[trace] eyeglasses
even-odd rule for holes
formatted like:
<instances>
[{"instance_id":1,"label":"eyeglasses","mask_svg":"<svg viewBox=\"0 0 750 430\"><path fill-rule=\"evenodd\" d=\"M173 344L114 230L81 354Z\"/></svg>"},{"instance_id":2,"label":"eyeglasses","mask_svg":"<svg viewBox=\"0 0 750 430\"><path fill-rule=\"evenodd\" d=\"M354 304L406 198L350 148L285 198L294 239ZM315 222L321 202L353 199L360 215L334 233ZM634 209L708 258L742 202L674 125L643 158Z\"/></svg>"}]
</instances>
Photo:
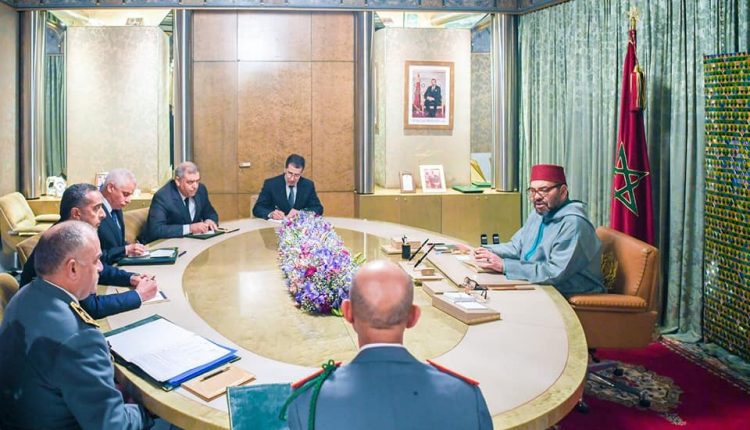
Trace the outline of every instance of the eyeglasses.
<instances>
[{"instance_id":1,"label":"eyeglasses","mask_svg":"<svg viewBox=\"0 0 750 430\"><path fill-rule=\"evenodd\" d=\"M564 184L559 183L552 186L546 187L534 188L530 187L526 189L529 198L533 198L537 193L542 197L546 197L551 191L562 186Z\"/></svg>"},{"instance_id":2,"label":"eyeglasses","mask_svg":"<svg viewBox=\"0 0 750 430\"><path fill-rule=\"evenodd\" d=\"M286 176L290 177L291 178L299 178L301 177L301 173L294 173L287 171L285 171Z\"/></svg>"},{"instance_id":3,"label":"eyeglasses","mask_svg":"<svg viewBox=\"0 0 750 430\"><path fill-rule=\"evenodd\" d=\"M475 280L465 277L463 282L460 286L464 287L466 293L471 295L475 297L478 302L486 302L489 300L488 295L488 288L481 285Z\"/></svg>"}]
</instances>

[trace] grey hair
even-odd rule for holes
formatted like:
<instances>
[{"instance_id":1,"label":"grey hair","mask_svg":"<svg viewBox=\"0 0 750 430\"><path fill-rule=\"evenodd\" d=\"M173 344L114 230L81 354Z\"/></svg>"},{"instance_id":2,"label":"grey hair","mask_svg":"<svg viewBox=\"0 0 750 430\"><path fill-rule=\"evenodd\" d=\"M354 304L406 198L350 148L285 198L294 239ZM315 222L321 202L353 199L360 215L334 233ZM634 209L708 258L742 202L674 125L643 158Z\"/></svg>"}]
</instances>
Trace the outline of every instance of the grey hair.
<instances>
[{"instance_id":1,"label":"grey hair","mask_svg":"<svg viewBox=\"0 0 750 430\"><path fill-rule=\"evenodd\" d=\"M175 177L183 178L186 174L190 174L199 173L199 168L194 162L186 161L179 164L175 169Z\"/></svg>"},{"instance_id":2,"label":"grey hair","mask_svg":"<svg viewBox=\"0 0 750 430\"><path fill-rule=\"evenodd\" d=\"M44 232L34 250L34 267L36 271L40 276L44 276L53 274L69 259L85 248L89 241L96 237L96 232L94 228L85 222L74 220L60 222Z\"/></svg>"},{"instance_id":3,"label":"grey hair","mask_svg":"<svg viewBox=\"0 0 750 430\"><path fill-rule=\"evenodd\" d=\"M116 187L120 188L132 183L132 184L136 185L136 178L134 174L129 170L124 168L117 168L110 171L106 177L104 182L102 186L103 188L107 185L111 183Z\"/></svg>"},{"instance_id":4,"label":"grey hair","mask_svg":"<svg viewBox=\"0 0 750 430\"><path fill-rule=\"evenodd\" d=\"M385 312L379 314L376 304L371 302L365 295L360 292L360 288L356 282L357 276L354 277L350 291L350 299L352 308L357 317L367 321L371 327L378 329L388 329L404 323L408 320L413 302L414 290L412 279L404 273L403 279L403 283L400 287L403 293L399 301L393 306Z\"/></svg>"}]
</instances>

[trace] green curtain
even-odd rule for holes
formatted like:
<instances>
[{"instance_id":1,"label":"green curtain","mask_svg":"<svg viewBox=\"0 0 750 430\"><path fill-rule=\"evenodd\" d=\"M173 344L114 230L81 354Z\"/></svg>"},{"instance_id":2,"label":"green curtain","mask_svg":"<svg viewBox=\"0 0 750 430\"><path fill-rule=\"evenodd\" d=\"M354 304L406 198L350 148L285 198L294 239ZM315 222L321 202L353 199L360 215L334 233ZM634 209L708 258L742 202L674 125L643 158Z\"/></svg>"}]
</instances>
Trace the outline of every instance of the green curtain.
<instances>
[{"instance_id":1,"label":"green curtain","mask_svg":"<svg viewBox=\"0 0 750 430\"><path fill-rule=\"evenodd\" d=\"M520 85L520 177L522 189L527 186L530 166L537 163L556 163L565 166L572 197L588 202L589 215L595 225L608 225L613 163L618 120L619 98L628 27L627 10L634 5L641 12L638 28L638 59L644 69L647 85L647 105L645 122L654 192L656 234L662 260L662 330L688 342L701 339L703 279L704 123L703 54L746 51L750 48L750 1L670 0L638 1L576 0L519 17Z\"/></svg>"},{"instance_id":2,"label":"green curtain","mask_svg":"<svg viewBox=\"0 0 750 430\"><path fill-rule=\"evenodd\" d=\"M46 176L58 176L66 173L66 145L65 94L64 55L48 54L45 61L46 65L44 84L44 123Z\"/></svg>"}]
</instances>

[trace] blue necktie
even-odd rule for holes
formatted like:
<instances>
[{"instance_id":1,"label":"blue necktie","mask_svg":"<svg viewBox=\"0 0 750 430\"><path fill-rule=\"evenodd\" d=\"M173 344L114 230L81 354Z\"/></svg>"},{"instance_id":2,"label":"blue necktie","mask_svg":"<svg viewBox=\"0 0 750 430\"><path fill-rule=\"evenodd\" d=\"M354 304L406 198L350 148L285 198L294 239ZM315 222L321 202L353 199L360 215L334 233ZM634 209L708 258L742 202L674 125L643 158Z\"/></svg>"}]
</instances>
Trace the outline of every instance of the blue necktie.
<instances>
[{"instance_id":1,"label":"blue necktie","mask_svg":"<svg viewBox=\"0 0 750 430\"><path fill-rule=\"evenodd\" d=\"M290 206L290 208L293 208L294 207L295 199L295 187L293 186L289 186L290 191L288 197L288 202Z\"/></svg>"}]
</instances>

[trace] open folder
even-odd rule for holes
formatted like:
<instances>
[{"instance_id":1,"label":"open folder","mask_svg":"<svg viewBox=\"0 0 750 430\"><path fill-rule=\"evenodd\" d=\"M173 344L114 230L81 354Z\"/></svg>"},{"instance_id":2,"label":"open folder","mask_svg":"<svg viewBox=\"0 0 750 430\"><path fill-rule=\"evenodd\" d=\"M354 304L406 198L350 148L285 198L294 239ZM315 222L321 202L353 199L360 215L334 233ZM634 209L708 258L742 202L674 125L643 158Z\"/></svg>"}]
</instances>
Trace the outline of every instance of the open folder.
<instances>
[{"instance_id":1,"label":"open folder","mask_svg":"<svg viewBox=\"0 0 750 430\"><path fill-rule=\"evenodd\" d=\"M235 349L216 344L165 319L158 314L104 334L117 361L153 383L168 391L178 386L183 382L237 358Z\"/></svg>"}]
</instances>

